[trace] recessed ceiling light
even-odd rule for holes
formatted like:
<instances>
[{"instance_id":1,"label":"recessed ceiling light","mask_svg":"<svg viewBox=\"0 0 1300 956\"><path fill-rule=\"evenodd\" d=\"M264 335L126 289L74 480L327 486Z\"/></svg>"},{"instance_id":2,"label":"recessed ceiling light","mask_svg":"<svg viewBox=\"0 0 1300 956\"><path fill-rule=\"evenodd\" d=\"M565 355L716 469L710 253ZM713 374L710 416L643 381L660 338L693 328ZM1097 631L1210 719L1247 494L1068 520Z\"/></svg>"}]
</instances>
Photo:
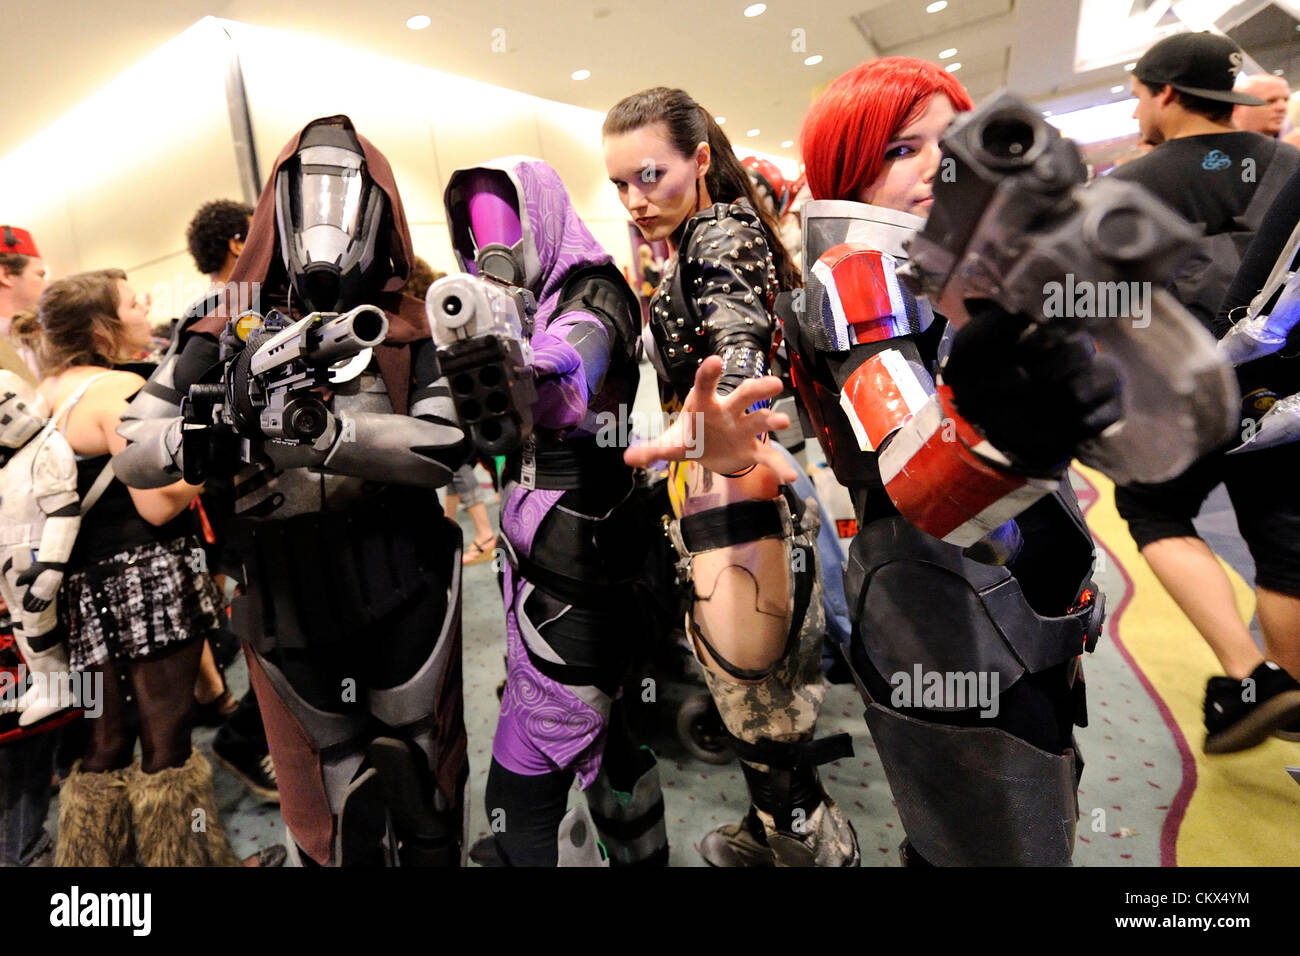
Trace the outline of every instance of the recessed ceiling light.
<instances>
[{"instance_id":1,"label":"recessed ceiling light","mask_svg":"<svg viewBox=\"0 0 1300 956\"><path fill-rule=\"evenodd\" d=\"M940 60L950 58L958 52L956 48L947 48L938 54Z\"/></svg>"},{"instance_id":2,"label":"recessed ceiling light","mask_svg":"<svg viewBox=\"0 0 1300 956\"><path fill-rule=\"evenodd\" d=\"M727 121L726 116L715 116L715 122L719 125L724 125Z\"/></svg>"},{"instance_id":3,"label":"recessed ceiling light","mask_svg":"<svg viewBox=\"0 0 1300 956\"><path fill-rule=\"evenodd\" d=\"M416 15L409 18L406 22L407 29L416 30L421 30L427 28L431 25L431 18L426 15Z\"/></svg>"},{"instance_id":4,"label":"recessed ceiling light","mask_svg":"<svg viewBox=\"0 0 1300 956\"><path fill-rule=\"evenodd\" d=\"M955 62L950 64L945 68L947 72L952 73L956 72L962 68L962 64L959 62Z\"/></svg>"},{"instance_id":5,"label":"recessed ceiling light","mask_svg":"<svg viewBox=\"0 0 1300 956\"><path fill-rule=\"evenodd\" d=\"M1122 85L1116 85L1111 87L1110 91L1117 94L1122 93L1126 88Z\"/></svg>"},{"instance_id":6,"label":"recessed ceiling light","mask_svg":"<svg viewBox=\"0 0 1300 956\"><path fill-rule=\"evenodd\" d=\"M1045 110L1041 112L1043 117L1049 117L1053 115L1053 111L1049 110Z\"/></svg>"},{"instance_id":7,"label":"recessed ceiling light","mask_svg":"<svg viewBox=\"0 0 1300 956\"><path fill-rule=\"evenodd\" d=\"M759 135L761 129L757 128L752 129L748 130L746 135L751 137Z\"/></svg>"},{"instance_id":8,"label":"recessed ceiling light","mask_svg":"<svg viewBox=\"0 0 1300 956\"><path fill-rule=\"evenodd\" d=\"M591 73L590 70L584 69L580 69L571 73L571 79L578 81L584 80L590 77Z\"/></svg>"},{"instance_id":9,"label":"recessed ceiling light","mask_svg":"<svg viewBox=\"0 0 1300 956\"><path fill-rule=\"evenodd\" d=\"M1124 64L1124 70L1127 72L1132 72L1136 67L1136 61Z\"/></svg>"},{"instance_id":10,"label":"recessed ceiling light","mask_svg":"<svg viewBox=\"0 0 1300 956\"><path fill-rule=\"evenodd\" d=\"M794 140L785 140L780 143L782 148L791 148L794 144Z\"/></svg>"},{"instance_id":11,"label":"recessed ceiling light","mask_svg":"<svg viewBox=\"0 0 1300 956\"><path fill-rule=\"evenodd\" d=\"M766 9L766 4L762 3L755 3L745 8L743 12L744 16L748 18L756 17L764 13Z\"/></svg>"},{"instance_id":12,"label":"recessed ceiling light","mask_svg":"<svg viewBox=\"0 0 1300 956\"><path fill-rule=\"evenodd\" d=\"M935 13L940 12L948 6L947 0L936 0L936 2L932 2L925 8L927 13Z\"/></svg>"},{"instance_id":13,"label":"recessed ceiling light","mask_svg":"<svg viewBox=\"0 0 1300 956\"><path fill-rule=\"evenodd\" d=\"M1280 68L1273 71L1274 75L1280 76L1284 75L1284 69Z\"/></svg>"},{"instance_id":14,"label":"recessed ceiling light","mask_svg":"<svg viewBox=\"0 0 1300 956\"><path fill-rule=\"evenodd\" d=\"M809 66L817 65L823 61L823 55L811 55L804 60L804 65Z\"/></svg>"}]
</instances>

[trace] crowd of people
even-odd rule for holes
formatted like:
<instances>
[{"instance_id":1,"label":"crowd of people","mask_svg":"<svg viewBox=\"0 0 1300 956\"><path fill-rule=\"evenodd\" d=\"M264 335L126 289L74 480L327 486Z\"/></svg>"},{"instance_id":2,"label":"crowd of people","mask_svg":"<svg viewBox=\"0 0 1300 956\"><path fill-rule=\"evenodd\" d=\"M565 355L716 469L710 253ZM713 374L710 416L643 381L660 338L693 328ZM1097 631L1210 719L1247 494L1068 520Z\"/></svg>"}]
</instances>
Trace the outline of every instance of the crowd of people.
<instances>
[{"instance_id":1,"label":"crowd of people","mask_svg":"<svg viewBox=\"0 0 1300 956\"><path fill-rule=\"evenodd\" d=\"M1083 766L1073 734L1087 714L1082 666L1102 627L1091 536L1065 473L1077 448L1121 420L1124 383L1081 331L1043 328L989 300L931 304L895 276L934 207L944 134L975 104L950 72L922 60L892 57L865 62L828 85L808 111L801 134L805 197L764 164L741 164L720 125L686 91L657 87L628 96L608 110L599 144L611 183L649 249L666 241L647 311L578 215L558 174L540 159L491 160L453 173L444 200L460 279L446 279L415 256L397 185L385 156L342 115L310 122L283 147L256 207L220 200L198 210L188 247L211 287L155 343L146 300L116 268L51 279L30 233L5 225L0 250L0 361L26 408L41 409L75 456L75 486L81 523L66 561L32 566L62 573L57 600L68 670L95 679L101 712L69 723L66 711L0 736L0 862L8 866L235 865L192 726L218 725L212 755L253 793L280 802L289 840L243 865L457 865L665 865L669 843L656 760L623 713L638 652L679 616L749 790L749 812L699 839L699 852L714 866L859 866L854 826L817 769L852 752L848 736L817 737L828 633L867 703L866 719L904 826L901 860L911 866L1070 864ZM1295 441L1254 449L1240 436L1165 483L1119 485L1115 501L1145 559L1223 665L1205 690L1206 753L1233 752L1300 731L1300 511L1285 477L1300 461ZM1225 37L1184 33L1158 42L1132 68L1140 136L1150 150L1112 174L1147 189L1204 234L1189 260L1162 282L1210 334L1226 336L1294 248L1300 215L1300 150L1282 141L1288 89L1278 76L1236 81L1241 52ZM499 557L507 670L486 785L490 836L469 848L462 830L468 770L461 684L461 568ZM783 393L852 499L857 529L845 566L818 544L825 517L779 438L800 428L772 403ZM1191 521L1221 483L1255 562L1261 650L1238 613L1227 575ZM672 424L656 439L625 449L599 439L597 421L635 400L644 349ZM1248 422L1300 390L1295 361L1285 348L1237 367ZM899 695L897 673L966 674L990 677L994 703ZM289 391L250 356L289 328L300 346ZM252 689L236 701L221 675L236 639L243 643ZM498 473L487 429L526 421ZM500 492L498 531L474 469L481 460ZM221 382L220 395L196 414L190 388ZM528 384L493 406L522 357ZM55 840L43 828L55 780L60 804ZM318 367L310 350L357 339ZM454 518L463 505L475 530L464 543ZM575 780L587 801L567 808Z\"/></svg>"}]
</instances>

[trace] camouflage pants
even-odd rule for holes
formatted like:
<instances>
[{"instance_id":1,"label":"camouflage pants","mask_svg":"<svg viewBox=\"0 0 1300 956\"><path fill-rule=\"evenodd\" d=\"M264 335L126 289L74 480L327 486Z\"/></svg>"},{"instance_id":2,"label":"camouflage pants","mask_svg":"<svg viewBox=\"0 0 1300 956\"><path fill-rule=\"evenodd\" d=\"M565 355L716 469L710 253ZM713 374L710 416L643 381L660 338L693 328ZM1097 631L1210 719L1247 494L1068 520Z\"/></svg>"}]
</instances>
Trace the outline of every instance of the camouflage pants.
<instances>
[{"instance_id":1,"label":"camouflage pants","mask_svg":"<svg viewBox=\"0 0 1300 956\"><path fill-rule=\"evenodd\" d=\"M811 575L807 605L797 629L789 635L783 654L765 678L749 683L704 666L707 684L729 734L748 745L811 743L827 688L822 671L822 647L826 630L823 589L816 544L820 523L816 502L810 499L793 536L785 540L790 577L789 607L795 609L800 576ZM766 852L773 866L859 866L860 854L854 829L819 782L815 768L806 765L795 774L808 775L821 794L821 800L805 819L804 809L785 807L780 821L772 814L776 807L762 808L751 790L751 812L756 815L766 834L761 846L745 835L745 824L723 826L705 839L730 845L761 859ZM773 767L750 760L741 761L762 774L774 773ZM694 606L687 622L688 633L695 634ZM691 644L699 660L700 648L694 639ZM680 542L680 534L670 536Z\"/></svg>"}]
</instances>

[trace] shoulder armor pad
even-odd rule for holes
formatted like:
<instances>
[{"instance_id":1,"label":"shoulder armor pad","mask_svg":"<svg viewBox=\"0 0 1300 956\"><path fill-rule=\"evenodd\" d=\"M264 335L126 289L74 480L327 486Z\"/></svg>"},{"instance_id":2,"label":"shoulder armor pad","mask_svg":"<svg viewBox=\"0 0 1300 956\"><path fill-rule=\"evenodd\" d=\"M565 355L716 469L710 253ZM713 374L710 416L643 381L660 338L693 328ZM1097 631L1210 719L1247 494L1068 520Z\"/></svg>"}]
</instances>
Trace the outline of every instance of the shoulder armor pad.
<instances>
[{"instance_id":1,"label":"shoulder armor pad","mask_svg":"<svg viewBox=\"0 0 1300 956\"><path fill-rule=\"evenodd\" d=\"M934 319L929 301L915 298L901 286L896 275L898 261L894 256L859 243L845 242L827 249L811 264L808 294L817 312L806 317L814 322L813 337L833 351L843 351L855 345L882 341L924 331Z\"/></svg>"},{"instance_id":2,"label":"shoulder armor pad","mask_svg":"<svg viewBox=\"0 0 1300 956\"><path fill-rule=\"evenodd\" d=\"M565 280L554 314L558 316L566 311L581 310L593 313L610 327L620 344L615 350L632 354L640 335L640 305L624 277L611 262L576 270Z\"/></svg>"}]
</instances>

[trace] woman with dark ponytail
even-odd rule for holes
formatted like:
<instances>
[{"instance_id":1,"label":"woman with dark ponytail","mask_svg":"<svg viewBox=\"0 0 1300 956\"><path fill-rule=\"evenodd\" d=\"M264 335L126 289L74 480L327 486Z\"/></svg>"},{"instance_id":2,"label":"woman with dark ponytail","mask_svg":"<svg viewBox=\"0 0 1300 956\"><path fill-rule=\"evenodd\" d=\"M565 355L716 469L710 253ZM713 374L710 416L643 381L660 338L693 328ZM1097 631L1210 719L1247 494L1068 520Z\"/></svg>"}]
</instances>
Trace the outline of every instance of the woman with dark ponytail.
<instances>
[{"instance_id":1,"label":"woman with dark ponytail","mask_svg":"<svg viewBox=\"0 0 1300 956\"><path fill-rule=\"evenodd\" d=\"M752 179L735 154L730 141L711 114L682 90L657 87L625 98L610 110L602 127L607 157L610 142L640 143L650 127L658 127L653 136L683 159L701 159L697 154L700 146L707 146L689 190L675 194L669 183L666 190L655 194L671 201L637 217L637 224L649 242L667 238L676 242L690 217L713 203L731 204L743 199L757 217L771 249L777 279L783 290L799 284L798 272L780 242L771 242L777 235L777 226L756 192ZM666 169L646 165L649 154L637 157L639 183L651 188ZM694 200L694 208L684 214L688 200ZM625 189L620 185L620 195L625 195Z\"/></svg>"},{"instance_id":2,"label":"woman with dark ponytail","mask_svg":"<svg viewBox=\"0 0 1300 956\"><path fill-rule=\"evenodd\" d=\"M643 466L658 457L676 458L668 484L675 516L670 535L689 568L695 597L687 620L692 644L742 764L752 804L743 822L721 827L700 841L701 854L714 866L853 866L860 861L854 830L820 784L817 765L850 754L847 737L813 743L813 729L825 690L819 663L825 624L816 554L817 508L806 508L786 484L796 473L767 433L788 426L788 417L767 411L765 400L780 393L780 380L765 376L773 344L775 295L798 284L792 263L746 172L715 120L684 91L659 87L629 96L610 109L602 128L606 171L647 242L667 239L673 252L650 306L651 359L659 375L663 407L682 415L660 441L628 450L627 462Z\"/></svg>"}]
</instances>

